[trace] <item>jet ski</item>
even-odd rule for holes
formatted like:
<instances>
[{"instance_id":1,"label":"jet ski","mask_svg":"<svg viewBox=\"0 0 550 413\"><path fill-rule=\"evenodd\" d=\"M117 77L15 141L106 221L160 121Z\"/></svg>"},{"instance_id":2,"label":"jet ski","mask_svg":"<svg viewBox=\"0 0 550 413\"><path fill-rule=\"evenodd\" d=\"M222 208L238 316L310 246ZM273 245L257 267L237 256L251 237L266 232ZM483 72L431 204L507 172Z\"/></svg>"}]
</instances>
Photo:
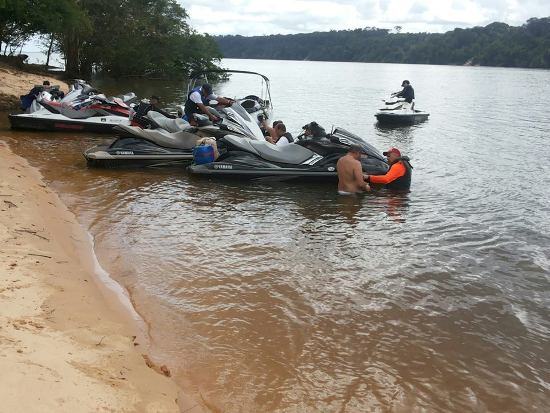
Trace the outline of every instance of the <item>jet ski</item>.
<instances>
[{"instance_id":1,"label":"jet ski","mask_svg":"<svg viewBox=\"0 0 550 413\"><path fill-rule=\"evenodd\" d=\"M220 75L225 78L232 74L244 74L257 76L261 78L261 86L258 95L251 94L241 98L239 96L235 99L255 121L259 126L262 119L269 119L272 113L273 108L271 100L270 85L270 81L268 77L260 73L248 71L223 69L213 69L209 70L198 71L191 74L187 92L189 94L191 90L203 83L210 83L208 80L208 75Z\"/></svg>"},{"instance_id":2,"label":"jet ski","mask_svg":"<svg viewBox=\"0 0 550 413\"><path fill-rule=\"evenodd\" d=\"M287 181L308 179L323 180L337 180L336 164L340 157L346 154L353 143L361 146L365 155L361 160L364 173L369 174L385 174L389 168L384 156L372 146L356 135L341 128L335 128L330 134L326 134L323 129L313 122L304 127L306 131L311 131L314 123L318 132L313 134L309 133L298 136L297 142L281 146L277 146L263 140L250 140L234 135L228 135L218 140L218 148L221 156L214 162L198 165L190 165L189 170L192 174L213 177L220 177L244 179L263 179Z\"/></svg>"},{"instance_id":3,"label":"jet ski","mask_svg":"<svg viewBox=\"0 0 550 413\"><path fill-rule=\"evenodd\" d=\"M193 159L193 150L200 140L204 138L210 138L217 140L229 134L240 136L246 139L264 139L258 126L254 124L257 129L256 134L239 114L243 109L236 103L230 107L222 109L219 114L220 121L213 125L206 116L196 115L200 125L195 128L181 118L171 119L157 112L150 111L146 114L148 129L137 126L120 126L114 129L120 136L110 143L96 146L85 151L84 156L89 166L94 167L124 168L177 166L190 163Z\"/></svg>"},{"instance_id":4,"label":"jet ski","mask_svg":"<svg viewBox=\"0 0 550 413\"><path fill-rule=\"evenodd\" d=\"M128 117L130 109L129 105L136 97L134 93L130 93L117 97L108 98L102 94L98 94L96 90L79 80L71 88L70 92L60 100L55 100L47 90L42 91L29 108L27 113L8 115L12 129L26 129L54 131L58 130L69 131L84 131L100 133L110 132L116 125L130 125Z\"/></svg>"},{"instance_id":5,"label":"jet ski","mask_svg":"<svg viewBox=\"0 0 550 413\"><path fill-rule=\"evenodd\" d=\"M375 116L380 124L391 125L410 125L422 122L428 119L430 113L415 109L415 102L410 103L406 102L404 98L399 98L392 96L388 99L384 100L385 106L379 109Z\"/></svg>"}]
</instances>

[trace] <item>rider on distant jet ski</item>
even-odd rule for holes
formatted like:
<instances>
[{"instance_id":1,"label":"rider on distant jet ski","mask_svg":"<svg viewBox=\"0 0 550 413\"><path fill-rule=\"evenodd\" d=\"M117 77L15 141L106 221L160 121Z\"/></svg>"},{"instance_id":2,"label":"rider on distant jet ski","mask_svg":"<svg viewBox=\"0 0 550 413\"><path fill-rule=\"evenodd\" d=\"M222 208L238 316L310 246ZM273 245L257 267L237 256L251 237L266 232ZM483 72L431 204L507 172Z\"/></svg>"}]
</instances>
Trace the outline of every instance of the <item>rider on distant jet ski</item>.
<instances>
[{"instance_id":1,"label":"rider on distant jet ski","mask_svg":"<svg viewBox=\"0 0 550 413\"><path fill-rule=\"evenodd\" d=\"M392 94L392 96L404 98L406 103L412 103L412 102L415 98L414 90L409 81L410 80L404 80L401 85L403 88L400 92L396 92Z\"/></svg>"}]
</instances>

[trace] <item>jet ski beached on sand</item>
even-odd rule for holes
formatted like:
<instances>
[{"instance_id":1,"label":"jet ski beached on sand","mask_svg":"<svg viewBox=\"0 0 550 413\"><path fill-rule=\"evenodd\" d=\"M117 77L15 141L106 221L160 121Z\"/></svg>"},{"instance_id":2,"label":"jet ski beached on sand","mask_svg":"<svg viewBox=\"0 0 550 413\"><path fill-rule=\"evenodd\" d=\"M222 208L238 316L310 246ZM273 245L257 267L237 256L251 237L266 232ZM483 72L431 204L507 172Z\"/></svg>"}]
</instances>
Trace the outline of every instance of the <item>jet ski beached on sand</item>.
<instances>
[{"instance_id":1,"label":"jet ski beached on sand","mask_svg":"<svg viewBox=\"0 0 550 413\"><path fill-rule=\"evenodd\" d=\"M134 93L130 93L117 97L108 98L82 81L78 81L71 87L71 91L60 100L54 100L48 91L42 91L25 113L8 115L12 129L20 129L54 131L82 131L98 133L108 133L116 126L130 124L129 118L130 104L136 97Z\"/></svg>"}]
</instances>

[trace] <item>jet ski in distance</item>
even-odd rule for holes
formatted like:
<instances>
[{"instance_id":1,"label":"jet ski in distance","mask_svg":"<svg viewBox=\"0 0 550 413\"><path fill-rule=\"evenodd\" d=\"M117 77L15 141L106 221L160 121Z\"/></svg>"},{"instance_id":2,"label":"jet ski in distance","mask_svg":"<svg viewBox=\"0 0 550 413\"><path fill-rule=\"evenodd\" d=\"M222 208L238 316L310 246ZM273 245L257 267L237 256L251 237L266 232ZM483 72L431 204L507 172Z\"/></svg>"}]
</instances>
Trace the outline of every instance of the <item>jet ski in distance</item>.
<instances>
[{"instance_id":1,"label":"jet ski in distance","mask_svg":"<svg viewBox=\"0 0 550 413\"><path fill-rule=\"evenodd\" d=\"M313 122L304 127L307 131L312 129L311 124L316 125L318 133L308 136L303 135L297 136L297 142L281 146L277 146L265 141L248 140L234 135L227 135L219 140L218 145L220 155L216 161L211 163L190 166L189 170L192 174L213 177L220 177L243 179L251 179L266 178L283 181L311 179L320 180L337 180L336 164L340 157L346 154L353 143L361 146L365 155L361 160L363 171L367 174L385 174L389 168L384 156L372 146L356 135L341 128L336 128L329 134L324 133L324 129Z\"/></svg>"},{"instance_id":2,"label":"jet ski in distance","mask_svg":"<svg viewBox=\"0 0 550 413\"><path fill-rule=\"evenodd\" d=\"M147 124L150 128L145 128L134 126L121 126L114 129L120 136L110 143L96 146L85 151L84 155L90 167L124 168L177 166L190 163L193 159L193 149L202 138L211 138L217 140L228 134L238 135L247 139L260 139L250 131L247 124L235 109L238 109L238 104L233 104L230 108L223 108L219 116L221 121L213 125L205 115L196 115L199 122L199 127L193 127L187 122L180 118L170 119L157 112L151 111L147 113Z\"/></svg>"},{"instance_id":3,"label":"jet ski in distance","mask_svg":"<svg viewBox=\"0 0 550 413\"><path fill-rule=\"evenodd\" d=\"M380 108L375 115L380 125L413 125L424 121L428 119L430 113L415 109L415 102L410 103L406 102L404 98L399 98L392 95L389 99L384 100L385 103L384 107Z\"/></svg>"}]
</instances>

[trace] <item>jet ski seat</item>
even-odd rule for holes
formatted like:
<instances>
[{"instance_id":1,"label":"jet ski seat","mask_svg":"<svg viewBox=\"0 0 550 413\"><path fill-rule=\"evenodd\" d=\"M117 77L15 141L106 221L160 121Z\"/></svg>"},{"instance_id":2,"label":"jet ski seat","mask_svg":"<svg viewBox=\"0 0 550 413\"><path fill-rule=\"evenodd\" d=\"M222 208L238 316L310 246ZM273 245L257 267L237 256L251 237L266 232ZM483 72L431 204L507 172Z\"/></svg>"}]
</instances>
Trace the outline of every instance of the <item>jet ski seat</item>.
<instances>
[{"instance_id":1,"label":"jet ski seat","mask_svg":"<svg viewBox=\"0 0 550 413\"><path fill-rule=\"evenodd\" d=\"M146 116L150 119L160 127L168 132L173 133L185 130L191 129L192 127L189 123L180 118L172 119L166 117L160 113L155 111L149 111Z\"/></svg>"},{"instance_id":2,"label":"jet ski seat","mask_svg":"<svg viewBox=\"0 0 550 413\"><path fill-rule=\"evenodd\" d=\"M133 92L128 92L128 93L116 96L117 97L121 99L124 103L130 103L131 101L135 101L137 97L135 93Z\"/></svg>"},{"instance_id":3,"label":"jet ski seat","mask_svg":"<svg viewBox=\"0 0 550 413\"><path fill-rule=\"evenodd\" d=\"M241 149L255 154L266 160L281 163L297 165L302 163L313 156L314 152L308 149L298 145L292 144L281 146L274 145L265 141L252 140L231 135L227 135L223 138L235 146Z\"/></svg>"},{"instance_id":4,"label":"jet ski seat","mask_svg":"<svg viewBox=\"0 0 550 413\"><path fill-rule=\"evenodd\" d=\"M97 89L96 89L91 86L87 84L83 84L82 87L83 85L82 89L81 94L86 95L91 95L96 94L98 93Z\"/></svg>"},{"instance_id":5,"label":"jet ski seat","mask_svg":"<svg viewBox=\"0 0 550 413\"><path fill-rule=\"evenodd\" d=\"M160 146L168 148L187 150L194 148L200 138L198 135L184 131L179 131L174 133L166 134L156 130L146 130L143 130L142 136Z\"/></svg>"},{"instance_id":6,"label":"jet ski seat","mask_svg":"<svg viewBox=\"0 0 550 413\"><path fill-rule=\"evenodd\" d=\"M196 146L197 141L202 138L201 137L191 132L181 130L173 134L161 129L143 129L139 127L124 125L117 125L115 129L121 137L136 137L150 141L162 147L177 149L189 150Z\"/></svg>"}]
</instances>

